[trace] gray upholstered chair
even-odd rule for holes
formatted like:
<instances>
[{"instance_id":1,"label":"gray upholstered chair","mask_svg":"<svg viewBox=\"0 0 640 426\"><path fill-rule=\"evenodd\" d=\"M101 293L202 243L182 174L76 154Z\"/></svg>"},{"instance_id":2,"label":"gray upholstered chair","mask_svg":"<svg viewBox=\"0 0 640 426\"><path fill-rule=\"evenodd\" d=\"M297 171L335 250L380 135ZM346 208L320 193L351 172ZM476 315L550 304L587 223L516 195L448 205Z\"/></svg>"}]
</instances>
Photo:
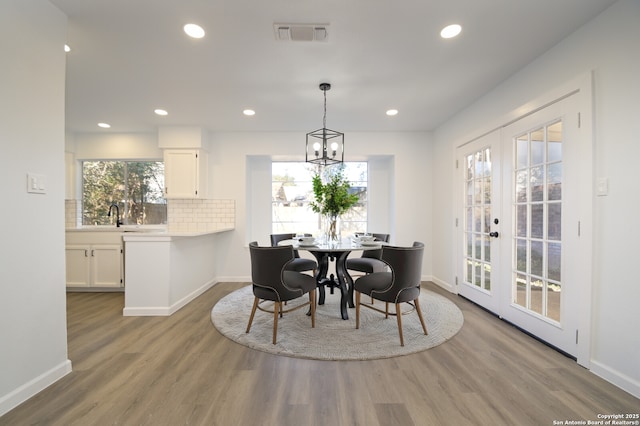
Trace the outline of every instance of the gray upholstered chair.
<instances>
[{"instance_id":1,"label":"gray upholstered chair","mask_svg":"<svg viewBox=\"0 0 640 426\"><path fill-rule=\"evenodd\" d=\"M391 272L375 272L361 277L355 281L354 288L356 295L356 329L360 327L360 307L364 306L385 314L386 318L390 315L396 315L401 346L404 346L404 341L402 327L402 317L401 304L406 303L413 305L418 314L425 335L428 334L424 319L419 304L422 262L424 249L424 243L414 242L412 247L383 246L381 260L390 267ZM385 312L372 305L361 304L361 294L366 294L377 300L385 301ZM389 313L389 303L395 304L395 313Z\"/></svg>"},{"instance_id":2,"label":"gray upholstered chair","mask_svg":"<svg viewBox=\"0 0 640 426\"><path fill-rule=\"evenodd\" d=\"M257 242L252 242L248 245L250 249L252 282L254 297L254 302L247 327L246 332L249 333L257 309L266 312L273 313L274 322L273 327L273 344L276 344L277 337L278 317L285 313L310 305L312 329L315 325L316 280L311 276L287 269L288 264L294 259L293 246L271 247L260 247ZM301 304L293 308L283 310L283 302L296 299L308 293L309 295L309 302ZM273 301L273 311L261 307L261 301Z\"/></svg>"},{"instance_id":3,"label":"gray upholstered chair","mask_svg":"<svg viewBox=\"0 0 640 426\"><path fill-rule=\"evenodd\" d=\"M318 267L316 260L305 258L301 258L297 250L294 250L294 260L288 264L287 269L299 272L313 271L314 276ZM277 247L279 242L295 238L296 234L292 233L284 233L282 234L271 234L270 237L272 247ZM303 234L306 236L313 236L310 234Z\"/></svg>"},{"instance_id":4,"label":"gray upholstered chair","mask_svg":"<svg viewBox=\"0 0 640 426\"><path fill-rule=\"evenodd\" d=\"M376 249L374 250L364 250L361 257L347 259L346 266L347 270L352 270L368 274L376 272L383 272L385 268L385 263L380 260L382 253L382 249ZM375 241L389 242L390 234L378 234L374 233L370 235L375 237Z\"/></svg>"}]
</instances>

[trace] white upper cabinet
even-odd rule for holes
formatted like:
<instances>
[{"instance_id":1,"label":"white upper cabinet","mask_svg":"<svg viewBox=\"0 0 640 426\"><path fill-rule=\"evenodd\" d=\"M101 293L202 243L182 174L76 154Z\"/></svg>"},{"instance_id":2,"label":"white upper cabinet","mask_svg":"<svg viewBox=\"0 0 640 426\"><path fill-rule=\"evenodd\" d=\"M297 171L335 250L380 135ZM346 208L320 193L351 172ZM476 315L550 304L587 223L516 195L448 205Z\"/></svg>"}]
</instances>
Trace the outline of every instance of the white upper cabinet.
<instances>
[{"instance_id":1,"label":"white upper cabinet","mask_svg":"<svg viewBox=\"0 0 640 426\"><path fill-rule=\"evenodd\" d=\"M168 199L182 199L205 198L207 197L208 157L206 151L193 149L173 149L164 151L165 175L165 197Z\"/></svg>"},{"instance_id":2,"label":"white upper cabinet","mask_svg":"<svg viewBox=\"0 0 640 426\"><path fill-rule=\"evenodd\" d=\"M207 198L208 192L208 157L206 149L208 145L208 133L200 127L176 126L178 127L159 127L159 147L164 150L165 174L165 199L184 199Z\"/></svg>"}]
</instances>

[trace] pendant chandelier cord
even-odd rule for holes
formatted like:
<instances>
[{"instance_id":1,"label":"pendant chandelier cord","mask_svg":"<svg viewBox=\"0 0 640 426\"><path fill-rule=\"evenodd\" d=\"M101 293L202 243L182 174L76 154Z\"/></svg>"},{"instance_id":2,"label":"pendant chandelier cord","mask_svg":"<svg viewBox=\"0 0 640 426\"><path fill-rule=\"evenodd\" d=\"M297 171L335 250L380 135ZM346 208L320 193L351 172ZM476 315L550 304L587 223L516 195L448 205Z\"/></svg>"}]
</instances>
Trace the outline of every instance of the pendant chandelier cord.
<instances>
[{"instance_id":1,"label":"pendant chandelier cord","mask_svg":"<svg viewBox=\"0 0 640 426\"><path fill-rule=\"evenodd\" d=\"M326 89L327 88L323 89L324 97L324 107L323 124L323 128L326 128Z\"/></svg>"}]
</instances>

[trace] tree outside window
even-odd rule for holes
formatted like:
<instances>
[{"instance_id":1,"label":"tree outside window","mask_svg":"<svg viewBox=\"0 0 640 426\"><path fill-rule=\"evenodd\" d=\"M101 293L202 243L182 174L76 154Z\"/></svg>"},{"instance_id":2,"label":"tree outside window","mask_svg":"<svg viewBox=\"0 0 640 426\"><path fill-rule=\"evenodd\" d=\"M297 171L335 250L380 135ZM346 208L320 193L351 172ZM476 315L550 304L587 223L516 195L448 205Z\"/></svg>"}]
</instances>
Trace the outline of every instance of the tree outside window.
<instances>
[{"instance_id":1,"label":"tree outside window","mask_svg":"<svg viewBox=\"0 0 640 426\"><path fill-rule=\"evenodd\" d=\"M115 216L108 217L109 207L114 203L119 206L120 217L124 225L165 224L167 219L166 201L163 196L164 180L164 163L151 161L84 161L82 165L83 183L83 225L115 225Z\"/></svg>"}]
</instances>

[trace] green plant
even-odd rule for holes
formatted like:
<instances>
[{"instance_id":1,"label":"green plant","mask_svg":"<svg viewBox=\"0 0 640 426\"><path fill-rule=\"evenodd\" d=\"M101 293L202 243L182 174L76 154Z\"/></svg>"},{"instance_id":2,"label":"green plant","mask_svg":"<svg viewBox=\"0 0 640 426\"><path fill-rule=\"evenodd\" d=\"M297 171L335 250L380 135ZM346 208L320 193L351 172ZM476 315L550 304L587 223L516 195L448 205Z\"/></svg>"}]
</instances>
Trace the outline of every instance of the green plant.
<instances>
[{"instance_id":1,"label":"green plant","mask_svg":"<svg viewBox=\"0 0 640 426\"><path fill-rule=\"evenodd\" d=\"M350 194L350 186L344 177L342 170L334 173L329 176L326 183L323 183L321 176L316 173L312 179L314 196L315 200L309 203L313 211L322 215L327 215L335 218L345 213L355 204L359 201L358 194Z\"/></svg>"}]
</instances>

